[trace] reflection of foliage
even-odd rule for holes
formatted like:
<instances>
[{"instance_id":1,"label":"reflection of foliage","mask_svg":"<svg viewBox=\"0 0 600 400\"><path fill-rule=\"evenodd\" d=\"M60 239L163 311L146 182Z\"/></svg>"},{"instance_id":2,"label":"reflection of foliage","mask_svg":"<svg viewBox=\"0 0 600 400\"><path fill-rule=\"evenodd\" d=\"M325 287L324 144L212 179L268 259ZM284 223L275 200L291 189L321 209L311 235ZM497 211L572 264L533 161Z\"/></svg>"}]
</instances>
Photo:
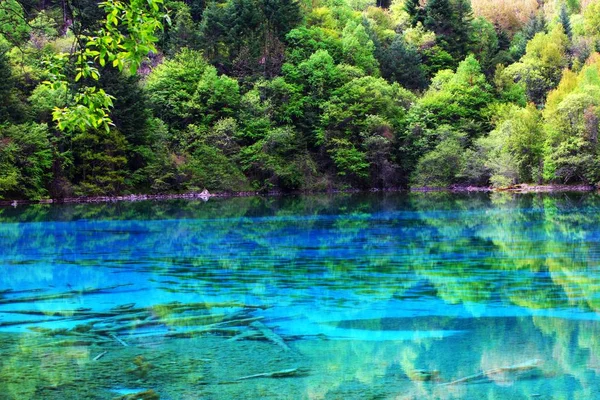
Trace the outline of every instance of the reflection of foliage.
<instances>
[{"instance_id":1,"label":"reflection of foliage","mask_svg":"<svg viewBox=\"0 0 600 400\"><path fill-rule=\"evenodd\" d=\"M293 285L306 288L328 282L335 287L352 287L359 292L367 290L380 298L389 298L415 284L397 282L397 276L410 273L413 283L424 278L448 304L486 302L499 295L502 301L528 308L551 308L571 305L593 310L600 307L593 294L599 284L594 276L585 273L594 254L592 247L600 200L595 195L576 195L565 197L525 195L493 195L491 204L488 195L453 195L446 193L417 193L406 196L382 195L376 204L363 195L349 195L330 198L325 196L215 200L200 204L186 201L89 205L33 206L21 210L0 209L1 231L6 243L1 252L3 257L16 261L26 258L25 248L42 249L43 254L65 254L85 250L93 258L77 260L81 264L116 266L127 262L127 255L115 257L121 249L144 256L151 249L160 263L151 268L158 273L171 264L169 275L191 278L218 279L220 269L230 270L233 274L215 285L232 285L252 268L271 272L271 276L245 276L244 280L261 278L268 287L297 274L309 274ZM62 221L31 226L9 223L46 220ZM112 254L98 255L99 248L112 248ZM310 278L315 271L321 271L320 282ZM388 276L390 285L378 283L383 276ZM180 219L167 223L161 221L174 215ZM190 232L203 232L201 242ZM511 278L498 280L499 273Z\"/></svg>"}]
</instances>

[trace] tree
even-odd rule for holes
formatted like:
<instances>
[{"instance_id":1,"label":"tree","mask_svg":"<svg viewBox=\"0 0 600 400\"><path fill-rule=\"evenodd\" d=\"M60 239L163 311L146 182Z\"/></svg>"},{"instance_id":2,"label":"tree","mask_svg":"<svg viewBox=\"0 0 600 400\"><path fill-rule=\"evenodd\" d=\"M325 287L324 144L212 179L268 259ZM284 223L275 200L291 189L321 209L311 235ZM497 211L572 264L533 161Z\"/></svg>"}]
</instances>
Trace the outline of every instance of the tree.
<instances>
[{"instance_id":1,"label":"tree","mask_svg":"<svg viewBox=\"0 0 600 400\"><path fill-rule=\"evenodd\" d=\"M512 39L510 51L514 59L520 59L526 52L526 48L529 41L538 33L547 33L547 25L544 13L541 11L531 17L521 31L516 33Z\"/></svg>"},{"instance_id":2,"label":"tree","mask_svg":"<svg viewBox=\"0 0 600 400\"><path fill-rule=\"evenodd\" d=\"M155 68L147 78L145 84L146 91L148 95L150 107L154 110L154 115L175 127L181 127L189 121L191 114L189 107L189 103L192 99L202 75L209 66L200 52L184 49L172 59L167 61Z\"/></svg>"},{"instance_id":3,"label":"tree","mask_svg":"<svg viewBox=\"0 0 600 400\"><path fill-rule=\"evenodd\" d=\"M595 1L591 2L587 7L584 12L584 24L586 33L591 36L600 36L600 1Z\"/></svg>"},{"instance_id":4,"label":"tree","mask_svg":"<svg viewBox=\"0 0 600 400\"><path fill-rule=\"evenodd\" d=\"M455 131L465 133L467 143L489 131L489 108L494 102L492 88L487 81L477 60L471 55L461 62L455 72L448 70L440 71L432 81L429 89L425 94L410 111L408 118L411 128L422 137L412 137L413 145L425 145L421 152L428 151L436 144L438 138L433 134L439 126L445 125L449 126ZM434 140L427 144L421 141L429 142L430 139Z\"/></svg>"},{"instance_id":5,"label":"tree","mask_svg":"<svg viewBox=\"0 0 600 400\"><path fill-rule=\"evenodd\" d=\"M570 41L571 39L572 41L572 36L573 36L570 19L567 9L567 7L565 3L564 2L561 6L559 16L559 20L562 25L565 32Z\"/></svg>"},{"instance_id":6,"label":"tree","mask_svg":"<svg viewBox=\"0 0 600 400\"><path fill-rule=\"evenodd\" d=\"M219 64L225 61L222 48L227 45L226 43L229 27L228 28L227 11L225 6L213 1L209 3L203 12L199 29L199 34L205 56L209 59L213 61L213 64Z\"/></svg>"},{"instance_id":7,"label":"tree","mask_svg":"<svg viewBox=\"0 0 600 400\"><path fill-rule=\"evenodd\" d=\"M476 146L482 149L484 163L490 172L490 180L493 185L500 187L520 183L534 182L541 183L542 179L545 138L545 134L542 123L541 114L531 102L525 109L511 105L506 106L502 111L501 118L496 127L489 135L478 140Z\"/></svg>"},{"instance_id":8,"label":"tree","mask_svg":"<svg viewBox=\"0 0 600 400\"><path fill-rule=\"evenodd\" d=\"M132 74L137 71L145 57L151 52L156 52L155 44L158 40L155 32L163 28L162 22L164 15L161 9L164 0L133 0L129 2L123 2L119 0L109 0L100 4L105 16L100 29L93 33L83 33L80 29L74 32L79 46L73 46L77 53L73 54L58 53L50 63L50 76L48 82L54 89L61 89L71 93L67 100L68 106L54 110L53 117L59 129L67 131L81 131L89 128L93 129L102 128L108 131L111 123L109 111L113 104L114 98L103 90L93 86L82 85L77 88L71 83L82 80L99 80L99 67L110 65L121 70L126 66ZM72 55L74 59L75 78L71 80L67 75Z\"/></svg>"},{"instance_id":9,"label":"tree","mask_svg":"<svg viewBox=\"0 0 600 400\"><path fill-rule=\"evenodd\" d=\"M310 97L310 101L313 106L317 107L331 96L331 93L342 85L342 78L339 70L330 54L325 50L318 50L307 59L299 64L297 68L297 82L303 85L305 93Z\"/></svg>"},{"instance_id":10,"label":"tree","mask_svg":"<svg viewBox=\"0 0 600 400\"><path fill-rule=\"evenodd\" d=\"M462 135L453 131L449 126L441 126L437 134L441 139L435 148L423 155L419 160L411 176L411 185L425 187L447 187L458 182L461 171L465 162L465 150L463 146Z\"/></svg>"},{"instance_id":11,"label":"tree","mask_svg":"<svg viewBox=\"0 0 600 400\"><path fill-rule=\"evenodd\" d=\"M293 97L294 101L289 109L295 110L293 118L299 131L303 133L309 145L315 145L315 138L313 133L319 123L323 105L331 96L333 92L345 83L342 68L336 65L332 56L325 50L318 50L307 59L296 66L289 64L284 65L283 71L286 83L295 87L288 86L286 90ZM363 70L358 70L360 76L364 75ZM290 107L286 104L285 108Z\"/></svg>"},{"instance_id":12,"label":"tree","mask_svg":"<svg viewBox=\"0 0 600 400\"><path fill-rule=\"evenodd\" d=\"M340 39L337 34L319 27L301 27L291 30L286 36L286 41L287 45L286 54L286 62L296 65L307 59L318 50L326 50L336 63L340 63L343 59L342 50L342 44Z\"/></svg>"},{"instance_id":13,"label":"tree","mask_svg":"<svg viewBox=\"0 0 600 400\"><path fill-rule=\"evenodd\" d=\"M240 157L243 170L249 174L254 181L255 187L262 190L277 188L287 191L299 189L314 176L316 167L308 154L302 150L302 142L299 136L291 126L285 126L271 129L265 137L254 144L242 150Z\"/></svg>"},{"instance_id":14,"label":"tree","mask_svg":"<svg viewBox=\"0 0 600 400\"><path fill-rule=\"evenodd\" d=\"M46 197L48 193L47 186L50 176L50 168L52 164L52 154L50 142L50 136L47 125L30 123L21 125L0 125L0 197L40 199Z\"/></svg>"},{"instance_id":15,"label":"tree","mask_svg":"<svg viewBox=\"0 0 600 400\"><path fill-rule=\"evenodd\" d=\"M367 181L389 184L396 181L398 168L391 154L387 152L385 158L378 157L376 153L389 146L393 146L402 121L414 98L412 94L398 85L387 83L383 78L363 77L349 82L333 93L331 100L325 104L320 129L318 135L320 143L324 145L335 166L337 174L343 177L352 184L365 185Z\"/></svg>"},{"instance_id":16,"label":"tree","mask_svg":"<svg viewBox=\"0 0 600 400\"><path fill-rule=\"evenodd\" d=\"M224 4L211 3L205 10L200 28L200 33L206 50L206 54L213 64L218 65L221 71L244 78L260 74L268 77L277 75L282 64L284 49L283 42L288 32L300 22L301 18L299 4L294 0L230 0Z\"/></svg>"},{"instance_id":17,"label":"tree","mask_svg":"<svg viewBox=\"0 0 600 400\"><path fill-rule=\"evenodd\" d=\"M409 111L406 118L405 126L401 133L399 143L402 156L402 169L408 172L413 171L421 157L425 154L435 149L446 136L446 132L451 131L461 136L461 143L464 148L468 148L478 138L490 130L490 119L492 107L495 102L492 87L488 84L479 64L472 54L459 64L456 72L449 70L439 71L433 79L429 88L423 97L419 99Z\"/></svg>"},{"instance_id":18,"label":"tree","mask_svg":"<svg viewBox=\"0 0 600 400\"><path fill-rule=\"evenodd\" d=\"M29 37L31 28L27 23L23 5L17 0L5 0L0 3L0 34L12 43L15 44L23 44Z\"/></svg>"},{"instance_id":19,"label":"tree","mask_svg":"<svg viewBox=\"0 0 600 400\"><path fill-rule=\"evenodd\" d=\"M471 44L473 15L470 0L453 0L453 12L452 16L453 26L452 47L448 50L451 54L455 55L458 60L462 60L468 53Z\"/></svg>"},{"instance_id":20,"label":"tree","mask_svg":"<svg viewBox=\"0 0 600 400\"><path fill-rule=\"evenodd\" d=\"M171 25L166 27L163 33L160 45L163 50L171 55L175 54L184 48L197 49L199 46L199 42L195 24L193 20L190 8L186 3L179 1L174 1L167 4L171 9L173 16Z\"/></svg>"},{"instance_id":21,"label":"tree","mask_svg":"<svg viewBox=\"0 0 600 400\"><path fill-rule=\"evenodd\" d=\"M297 0L263 0L263 10L268 26L268 30L272 30L279 40L283 41L288 33L302 21L302 17Z\"/></svg>"},{"instance_id":22,"label":"tree","mask_svg":"<svg viewBox=\"0 0 600 400\"><path fill-rule=\"evenodd\" d=\"M540 32L534 36L532 40L528 42L526 53L519 62L509 66L504 70L504 74L511 77L516 82L520 82L524 85L529 100L538 105L544 104L547 92L554 88L560 80L563 69L568 65L567 48L568 50L568 38L564 32L562 25L558 24L551 32L547 33Z\"/></svg>"},{"instance_id":23,"label":"tree","mask_svg":"<svg viewBox=\"0 0 600 400\"><path fill-rule=\"evenodd\" d=\"M471 27L472 13L468 0L429 0L425 7L426 19L425 17L424 26L436 34L438 44L449 53L457 60L462 59L467 53L469 43Z\"/></svg>"},{"instance_id":24,"label":"tree","mask_svg":"<svg viewBox=\"0 0 600 400\"><path fill-rule=\"evenodd\" d=\"M126 159L127 142L123 135L113 128L108 131L88 129L77 133L72 137L73 166L70 175L72 182L76 184L73 194L80 195L115 195L122 192L125 187L126 169L127 157Z\"/></svg>"},{"instance_id":25,"label":"tree","mask_svg":"<svg viewBox=\"0 0 600 400\"><path fill-rule=\"evenodd\" d=\"M600 63L596 55L578 74L567 71L557 88L549 94L547 106L544 111L545 129L547 137L545 149L544 177L549 180L582 181L591 184L596 184L600 182L600 146L598 142L600 111Z\"/></svg>"},{"instance_id":26,"label":"tree","mask_svg":"<svg viewBox=\"0 0 600 400\"><path fill-rule=\"evenodd\" d=\"M470 50L475 56L485 72L487 76L491 76L493 73L497 63L497 57L499 49L499 43L495 28L492 24L483 18L476 18L473 22L472 38L470 40Z\"/></svg>"},{"instance_id":27,"label":"tree","mask_svg":"<svg viewBox=\"0 0 600 400\"><path fill-rule=\"evenodd\" d=\"M396 35L392 43L388 48L384 49L380 60L382 76L392 82L397 82L406 88L418 90L425 88L427 83L425 72L420 54L413 48L407 44L401 35Z\"/></svg>"},{"instance_id":28,"label":"tree","mask_svg":"<svg viewBox=\"0 0 600 400\"><path fill-rule=\"evenodd\" d=\"M240 101L240 91L238 81L225 75L218 75L217 71L214 67L210 66L205 69L198 82L195 91L188 105L193 122L208 126L220 119L234 116L238 109Z\"/></svg>"},{"instance_id":29,"label":"tree","mask_svg":"<svg viewBox=\"0 0 600 400\"><path fill-rule=\"evenodd\" d=\"M219 190L226 191L241 191L250 189L247 180L238 166L233 162L232 157L237 157L238 149L234 141L234 137L237 126L229 117L218 121L210 128L200 125L189 125L182 135L183 139L177 154L180 160L177 170L181 177L181 184L185 190L201 191L205 188L211 191Z\"/></svg>"},{"instance_id":30,"label":"tree","mask_svg":"<svg viewBox=\"0 0 600 400\"><path fill-rule=\"evenodd\" d=\"M3 50L0 47L0 123L1 123L11 120L19 120L19 115L23 111L15 94L16 90L15 86L15 82L9 62L8 58Z\"/></svg>"},{"instance_id":31,"label":"tree","mask_svg":"<svg viewBox=\"0 0 600 400\"><path fill-rule=\"evenodd\" d=\"M424 26L428 29L436 33L440 40L447 41L453 33L453 9L450 0L430 0L426 3L425 10L426 17L424 21Z\"/></svg>"},{"instance_id":32,"label":"tree","mask_svg":"<svg viewBox=\"0 0 600 400\"><path fill-rule=\"evenodd\" d=\"M342 50L345 61L360 68L367 74L378 75L378 63L374 55L375 46L373 42L369 37L363 25L349 20L342 33Z\"/></svg>"}]
</instances>

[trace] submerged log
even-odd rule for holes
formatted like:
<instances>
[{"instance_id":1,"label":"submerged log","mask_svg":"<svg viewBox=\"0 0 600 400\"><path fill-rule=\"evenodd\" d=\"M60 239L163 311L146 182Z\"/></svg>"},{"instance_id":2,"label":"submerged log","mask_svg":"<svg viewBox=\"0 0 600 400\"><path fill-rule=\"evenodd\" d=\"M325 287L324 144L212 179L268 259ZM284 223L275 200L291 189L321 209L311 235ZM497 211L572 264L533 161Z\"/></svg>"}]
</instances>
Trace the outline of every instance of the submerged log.
<instances>
[{"instance_id":1,"label":"submerged log","mask_svg":"<svg viewBox=\"0 0 600 400\"><path fill-rule=\"evenodd\" d=\"M62 340L60 341L41 344L40 343L39 347L79 347L90 346L92 345L106 343L106 341L92 340Z\"/></svg>"},{"instance_id":2,"label":"submerged log","mask_svg":"<svg viewBox=\"0 0 600 400\"><path fill-rule=\"evenodd\" d=\"M522 363L513 365L496 368L482 371L482 372L458 379L445 383L439 385L442 386L446 386L471 382L478 381L483 379L487 379L491 376L503 374L516 374L537 369L541 364L541 360L537 359L533 359Z\"/></svg>"},{"instance_id":3,"label":"submerged log","mask_svg":"<svg viewBox=\"0 0 600 400\"><path fill-rule=\"evenodd\" d=\"M129 345L121 339L116 336L117 335L112 334L108 335L111 337L120 344L125 347L129 347Z\"/></svg>"},{"instance_id":4,"label":"submerged log","mask_svg":"<svg viewBox=\"0 0 600 400\"><path fill-rule=\"evenodd\" d=\"M114 311L121 311L130 309L134 307L135 305L135 303L129 303L121 305L112 308L109 310Z\"/></svg>"},{"instance_id":5,"label":"submerged log","mask_svg":"<svg viewBox=\"0 0 600 400\"><path fill-rule=\"evenodd\" d=\"M249 325L254 328L260 332L265 338L277 345L286 351L290 351L290 348L279 335L278 335L261 322L255 321Z\"/></svg>"},{"instance_id":6,"label":"submerged log","mask_svg":"<svg viewBox=\"0 0 600 400\"><path fill-rule=\"evenodd\" d=\"M238 381L259 378L280 378L302 376L308 374L308 369L304 368L291 368L293 369L288 369L272 372L255 374L242 377L235 379Z\"/></svg>"},{"instance_id":7,"label":"submerged log","mask_svg":"<svg viewBox=\"0 0 600 400\"><path fill-rule=\"evenodd\" d=\"M102 358L102 357L108 353L108 351L103 351L93 358L93 361L97 361Z\"/></svg>"},{"instance_id":8,"label":"submerged log","mask_svg":"<svg viewBox=\"0 0 600 400\"><path fill-rule=\"evenodd\" d=\"M0 304L11 304L31 302L35 302L68 298L76 297L76 296L92 294L114 289L116 288L133 285L130 283L126 284L121 284L108 287L77 290L75 290L59 293L55 293L36 296L29 296L13 298L0 298Z\"/></svg>"},{"instance_id":9,"label":"submerged log","mask_svg":"<svg viewBox=\"0 0 600 400\"><path fill-rule=\"evenodd\" d=\"M111 322L111 323L123 321L142 320L149 319L153 315L149 312L144 310L140 311L132 312L128 309L126 313L114 313L105 317L105 320Z\"/></svg>"},{"instance_id":10,"label":"submerged log","mask_svg":"<svg viewBox=\"0 0 600 400\"><path fill-rule=\"evenodd\" d=\"M8 321L0 322L0 327L14 326L21 325L28 325L33 324L44 323L60 321L67 319L65 318L58 318L54 319L34 320L26 320Z\"/></svg>"},{"instance_id":11,"label":"submerged log","mask_svg":"<svg viewBox=\"0 0 600 400\"><path fill-rule=\"evenodd\" d=\"M215 302L193 303L184 303L175 302L171 303L161 304L149 307L148 310L158 313L160 315L165 315L173 313L182 313L186 311L205 310L216 308L239 308L251 310L269 308L269 306L259 305L252 305L239 302Z\"/></svg>"},{"instance_id":12,"label":"submerged log","mask_svg":"<svg viewBox=\"0 0 600 400\"><path fill-rule=\"evenodd\" d=\"M141 308L136 308L134 303L122 304L105 311L94 311L82 308L71 310L12 310L8 312L49 317L45 319L36 318L26 321L21 320L0 322L0 326L27 324L32 326L27 329L49 336L73 336L82 341L92 341L113 340L126 347L130 345L118 336L124 332L148 334L152 335L156 334L174 338L185 338L206 335L218 335L228 337L255 339L264 339L276 344L286 351L290 350L282 338L260 322L264 317L251 315L258 309L266 307L247 305L243 303L233 302L229 303L171 303ZM7 300L11 302L39 301L99 292L127 285L116 285L114 286L38 296L21 297ZM68 328L51 329L34 325L55 321L78 322L74 327ZM214 307L239 308L229 313L210 313L206 311ZM244 335L244 330L252 333ZM180 327L186 330L175 329Z\"/></svg>"},{"instance_id":13,"label":"submerged log","mask_svg":"<svg viewBox=\"0 0 600 400\"><path fill-rule=\"evenodd\" d=\"M261 337L265 337L259 331L253 330L247 330L239 334L228 339L226 340L229 341L235 341L252 338Z\"/></svg>"},{"instance_id":14,"label":"submerged log","mask_svg":"<svg viewBox=\"0 0 600 400\"><path fill-rule=\"evenodd\" d=\"M239 334L240 330L236 328L217 328L219 327L211 328L206 327L201 329L195 330L176 332L168 332L163 335L167 337L180 338L188 338L200 336L207 334L218 334L222 336L234 336Z\"/></svg>"},{"instance_id":15,"label":"submerged log","mask_svg":"<svg viewBox=\"0 0 600 400\"><path fill-rule=\"evenodd\" d=\"M86 316L93 315L98 315L95 313L90 313L90 308L85 309L69 310L46 310L48 311L40 310L2 310L2 313L13 314L31 315L40 316L48 316L46 317L61 316L68 317L84 315Z\"/></svg>"},{"instance_id":16,"label":"submerged log","mask_svg":"<svg viewBox=\"0 0 600 400\"><path fill-rule=\"evenodd\" d=\"M229 326L247 326L256 321L259 321L265 318L262 316L257 316L259 317L254 317L238 319L227 319L222 322L216 323L209 326L218 326L222 327Z\"/></svg>"}]
</instances>

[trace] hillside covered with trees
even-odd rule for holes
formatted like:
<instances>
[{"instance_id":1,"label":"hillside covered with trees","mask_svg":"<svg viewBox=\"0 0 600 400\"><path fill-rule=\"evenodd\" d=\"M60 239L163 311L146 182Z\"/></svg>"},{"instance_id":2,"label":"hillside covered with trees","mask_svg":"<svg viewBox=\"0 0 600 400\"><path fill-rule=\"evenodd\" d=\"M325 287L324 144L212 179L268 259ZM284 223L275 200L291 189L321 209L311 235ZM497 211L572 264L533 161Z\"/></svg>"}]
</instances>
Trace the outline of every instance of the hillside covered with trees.
<instances>
[{"instance_id":1,"label":"hillside covered with trees","mask_svg":"<svg viewBox=\"0 0 600 400\"><path fill-rule=\"evenodd\" d=\"M0 199L34 199L136 193L175 193L207 189L211 191L363 189L461 185L504 186L520 183L600 183L600 146L598 142L600 102L600 0L284 0L140 0L99 2L95 0L3 0L0 4Z\"/></svg>"}]
</instances>

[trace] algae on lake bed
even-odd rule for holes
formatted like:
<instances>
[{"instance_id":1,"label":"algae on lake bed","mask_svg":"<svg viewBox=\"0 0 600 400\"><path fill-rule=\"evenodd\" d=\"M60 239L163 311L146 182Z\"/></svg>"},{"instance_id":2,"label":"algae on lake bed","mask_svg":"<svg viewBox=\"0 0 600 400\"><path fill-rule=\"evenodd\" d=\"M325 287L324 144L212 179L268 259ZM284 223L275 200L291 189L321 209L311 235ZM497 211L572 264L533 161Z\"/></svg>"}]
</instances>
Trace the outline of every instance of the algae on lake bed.
<instances>
[{"instance_id":1,"label":"algae on lake bed","mask_svg":"<svg viewBox=\"0 0 600 400\"><path fill-rule=\"evenodd\" d=\"M271 341L247 340L232 341L224 337L210 335L190 338L175 338L162 335L134 336L127 339L129 346L123 346L116 341L99 344L63 347L51 346L57 339L34 333L28 334L0 333L0 381L6 399L112 399L120 397L124 390L152 391L162 399L357 399L372 398L395 399L478 399L492 395L526 399L529 394L540 394L537 398L548 399L555 390L578 389L562 375L567 365L551 360L545 352L548 346L567 351L566 345L552 338L532 337L532 345L525 348L514 345L523 334L532 333L539 321L524 318L516 320L489 319L478 325L470 325L467 334L447 338L431 338L397 341L328 340L324 337L300 338L286 338L291 350L287 351ZM511 329L495 343L488 342L490 330L503 324ZM572 364L570 372L582 379L585 375L585 370ZM568 329L573 333L583 328L574 321ZM587 388L588 393L600 393L598 385ZM433 379L422 379L427 373L434 374ZM426 322L422 320L414 324L423 327ZM253 379L239 379L260 374Z\"/></svg>"},{"instance_id":2,"label":"algae on lake bed","mask_svg":"<svg viewBox=\"0 0 600 400\"><path fill-rule=\"evenodd\" d=\"M246 390L253 391L262 385L234 381L252 371L281 370L299 365L303 360L295 353L283 353L276 347L262 342L229 342L220 338L200 338L170 339L154 337L142 337L129 341L131 346L125 347L115 342L98 346L78 346L66 348L49 346L55 340L32 334L11 334L1 333L0 338L2 359L0 363L0 384L3 388L2 398L13 399L112 399L117 397L118 389L133 388L153 389L162 399L196 399L204 396L230 398L226 393L239 394ZM94 362L94 356L106 350L106 355Z\"/></svg>"}]
</instances>

